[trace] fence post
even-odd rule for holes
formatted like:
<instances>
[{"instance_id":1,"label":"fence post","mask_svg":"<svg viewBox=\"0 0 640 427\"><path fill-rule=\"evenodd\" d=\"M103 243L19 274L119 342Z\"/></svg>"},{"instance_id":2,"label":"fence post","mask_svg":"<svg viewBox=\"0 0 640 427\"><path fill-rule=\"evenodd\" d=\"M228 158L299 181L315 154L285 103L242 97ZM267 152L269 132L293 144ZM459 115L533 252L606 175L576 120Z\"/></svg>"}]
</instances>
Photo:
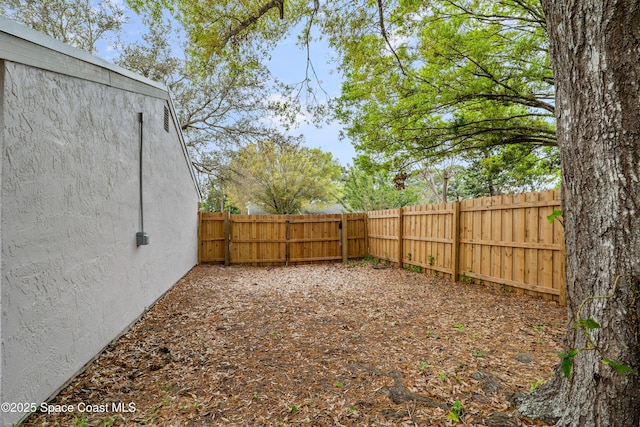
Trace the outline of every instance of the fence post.
<instances>
[{"instance_id":1,"label":"fence post","mask_svg":"<svg viewBox=\"0 0 640 427\"><path fill-rule=\"evenodd\" d=\"M459 247L460 225L459 221L460 207L460 202L456 200L453 204L452 234L452 279L455 283L458 279L459 261Z\"/></svg>"},{"instance_id":2,"label":"fence post","mask_svg":"<svg viewBox=\"0 0 640 427\"><path fill-rule=\"evenodd\" d=\"M370 249L369 246L369 225L368 212L364 214L364 244L365 252L364 257L371 255Z\"/></svg>"},{"instance_id":3,"label":"fence post","mask_svg":"<svg viewBox=\"0 0 640 427\"><path fill-rule=\"evenodd\" d=\"M398 215L398 264L399 268L404 268L403 261L403 209L402 207L398 209L399 214Z\"/></svg>"},{"instance_id":4,"label":"fence post","mask_svg":"<svg viewBox=\"0 0 640 427\"><path fill-rule=\"evenodd\" d=\"M224 263L225 266L229 266L231 261L231 255L230 250L231 240L230 236L231 232L231 228L230 213L225 211L224 216L224 258L225 256Z\"/></svg>"},{"instance_id":5,"label":"fence post","mask_svg":"<svg viewBox=\"0 0 640 427\"><path fill-rule=\"evenodd\" d=\"M285 222L285 266L288 266L289 261L290 257L290 221L288 218Z\"/></svg>"},{"instance_id":6,"label":"fence post","mask_svg":"<svg viewBox=\"0 0 640 427\"><path fill-rule=\"evenodd\" d=\"M341 240L342 258L344 264L348 261L348 246L347 223L348 220L347 215L343 213L341 219Z\"/></svg>"}]
</instances>

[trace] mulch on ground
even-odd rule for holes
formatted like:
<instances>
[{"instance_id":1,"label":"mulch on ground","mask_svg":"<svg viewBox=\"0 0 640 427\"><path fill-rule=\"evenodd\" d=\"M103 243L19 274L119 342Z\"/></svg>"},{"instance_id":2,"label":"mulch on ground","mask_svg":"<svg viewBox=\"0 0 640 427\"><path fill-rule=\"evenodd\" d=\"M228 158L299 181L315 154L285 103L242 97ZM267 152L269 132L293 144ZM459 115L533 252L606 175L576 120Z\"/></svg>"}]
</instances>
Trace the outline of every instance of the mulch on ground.
<instances>
[{"instance_id":1,"label":"mulch on ground","mask_svg":"<svg viewBox=\"0 0 640 427\"><path fill-rule=\"evenodd\" d=\"M513 426L541 424L509 415L515 411L508 399L514 392L527 392L552 376L564 334L566 309L544 299L470 283L454 283L433 276L395 268L377 269L366 263L272 267L200 265L196 267L143 316L142 320L112 345L50 403L54 405L73 405L74 413L33 414L25 426L125 426L134 425L179 426ZM94 412L78 412L79 403Z\"/></svg>"}]
</instances>

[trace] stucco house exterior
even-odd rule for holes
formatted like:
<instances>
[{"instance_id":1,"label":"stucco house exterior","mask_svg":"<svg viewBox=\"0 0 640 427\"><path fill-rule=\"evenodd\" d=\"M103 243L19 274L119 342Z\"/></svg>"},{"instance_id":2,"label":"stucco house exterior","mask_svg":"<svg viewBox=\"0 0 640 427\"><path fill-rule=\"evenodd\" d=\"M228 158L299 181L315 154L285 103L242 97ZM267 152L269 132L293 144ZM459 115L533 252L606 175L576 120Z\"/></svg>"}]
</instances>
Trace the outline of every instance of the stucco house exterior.
<instances>
[{"instance_id":1,"label":"stucco house exterior","mask_svg":"<svg viewBox=\"0 0 640 427\"><path fill-rule=\"evenodd\" d=\"M54 394L197 263L197 211L200 194L167 88L0 17L0 278L1 282L0 305L0 402L39 404ZM0 424L6 426L19 421L26 414L3 407Z\"/></svg>"}]
</instances>

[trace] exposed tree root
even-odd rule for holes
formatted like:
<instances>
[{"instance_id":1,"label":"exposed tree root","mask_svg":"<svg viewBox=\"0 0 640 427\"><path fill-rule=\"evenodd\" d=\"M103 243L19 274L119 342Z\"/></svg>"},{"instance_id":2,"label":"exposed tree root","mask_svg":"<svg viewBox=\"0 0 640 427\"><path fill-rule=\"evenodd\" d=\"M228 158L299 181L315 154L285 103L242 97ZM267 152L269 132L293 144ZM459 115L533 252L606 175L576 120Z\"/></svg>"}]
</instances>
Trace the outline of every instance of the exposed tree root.
<instances>
[{"instance_id":1,"label":"exposed tree root","mask_svg":"<svg viewBox=\"0 0 640 427\"><path fill-rule=\"evenodd\" d=\"M532 419L555 423L562 417L568 403L566 397L566 393L563 392L563 378L561 373L557 372L554 377L537 389L532 393L522 393L514 394L510 400L512 404L518 408L517 414ZM556 367L556 371L560 369Z\"/></svg>"},{"instance_id":2,"label":"exposed tree root","mask_svg":"<svg viewBox=\"0 0 640 427\"><path fill-rule=\"evenodd\" d=\"M386 395L396 404L412 401L423 403L430 407L437 408L447 409L447 405L425 396L409 391L403 383L399 372L395 370L384 372L372 366L361 364L350 364L349 366L353 368L366 370L376 375L389 377L393 379L395 383L391 386L382 388L377 392Z\"/></svg>"}]
</instances>

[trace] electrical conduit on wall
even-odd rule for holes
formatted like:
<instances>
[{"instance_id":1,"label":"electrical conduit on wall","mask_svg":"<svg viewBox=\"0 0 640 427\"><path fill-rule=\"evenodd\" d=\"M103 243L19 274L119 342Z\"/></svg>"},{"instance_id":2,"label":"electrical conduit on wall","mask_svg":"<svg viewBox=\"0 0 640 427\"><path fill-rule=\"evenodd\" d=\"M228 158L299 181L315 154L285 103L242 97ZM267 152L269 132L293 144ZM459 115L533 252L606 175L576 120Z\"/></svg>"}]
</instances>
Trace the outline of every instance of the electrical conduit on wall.
<instances>
[{"instance_id":1,"label":"electrical conduit on wall","mask_svg":"<svg viewBox=\"0 0 640 427\"><path fill-rule=\"evenodd\" d=\"M144 116L143 112L138 113L139 127L139 190L140 212L140 231L136 233L136 240L137 246L145 245L149 245L149 237L144 231L144 219L143 196L143 139Z\"/></svg>"}]
</instances>

